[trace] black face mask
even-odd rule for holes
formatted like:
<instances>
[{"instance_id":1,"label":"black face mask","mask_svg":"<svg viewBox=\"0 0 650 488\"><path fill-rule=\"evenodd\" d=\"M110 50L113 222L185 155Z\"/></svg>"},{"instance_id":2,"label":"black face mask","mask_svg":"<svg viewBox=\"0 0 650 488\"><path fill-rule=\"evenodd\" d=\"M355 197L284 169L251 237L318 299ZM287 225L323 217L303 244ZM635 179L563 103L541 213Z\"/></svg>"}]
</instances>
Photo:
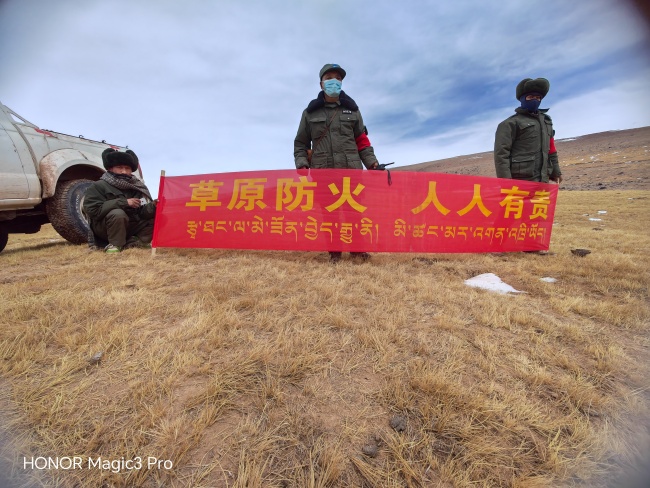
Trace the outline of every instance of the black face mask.
<instances>
[{"instance_id":1,"label":"black face mask","mask_svg":"<svg viewBox=\"0 0 650 488\"><path fill-rule=\"evenodd\" d=\"M527 110L532 113L536 112L541 104L541 100L532 99L530 100L526 100L526 95L524 95L520 98L521 106L522 108Z\"/></svg>"}]
</instances>

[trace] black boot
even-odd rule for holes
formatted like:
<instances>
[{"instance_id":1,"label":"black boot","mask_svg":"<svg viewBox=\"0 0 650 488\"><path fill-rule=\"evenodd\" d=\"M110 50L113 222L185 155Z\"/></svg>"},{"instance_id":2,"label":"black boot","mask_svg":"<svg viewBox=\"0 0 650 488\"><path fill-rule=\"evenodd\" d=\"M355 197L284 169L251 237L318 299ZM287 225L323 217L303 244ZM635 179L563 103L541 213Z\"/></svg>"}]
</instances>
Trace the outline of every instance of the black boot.
<instances>
[{"instance_id":1,"label":"black boot","mask_svg":"<svg viewBox=\"0 0 650 488\"><path fill-rule=\"evenodd\" d=\"M334 263L338 263L341 260L342 252L329 252L330 258L330 262Z\"/></svg>"},{"instance_id":2,"label":"black boot","mask_svg":"<svg viewBox=\"0 0 650 488\"><path fill-rule=\"evenodd\" d=\"M369 253L365 252L351 252L351 257L355 258L359 258L364 261L368 261L369 260L371 256Z\"/></svg>"}]
</instances>

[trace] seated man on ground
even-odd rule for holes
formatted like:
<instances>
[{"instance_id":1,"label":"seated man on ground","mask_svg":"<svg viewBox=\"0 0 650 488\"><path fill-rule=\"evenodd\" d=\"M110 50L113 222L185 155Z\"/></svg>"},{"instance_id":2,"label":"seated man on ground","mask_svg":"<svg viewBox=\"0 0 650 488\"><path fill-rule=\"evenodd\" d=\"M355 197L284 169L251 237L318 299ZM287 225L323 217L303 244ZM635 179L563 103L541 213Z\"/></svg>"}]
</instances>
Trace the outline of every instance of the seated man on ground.
<instances>
[{"instance_id":1,"label":"seated man on ground","mask_svg":"<svg viewBox=\"0 0 650 488\"><path fill-rule=\"evenodd\" d=\"M153 200L147 186L134 174L139 165L138 159L133 151L119 152L109 147L102 154L103 164L107 171L87 189L83 205L96 241L101 240L108 242L104 250L108 253L118 253L124 249L147 246L152 240L156 207L157 202Z\"/></svg>"}]
</instances>

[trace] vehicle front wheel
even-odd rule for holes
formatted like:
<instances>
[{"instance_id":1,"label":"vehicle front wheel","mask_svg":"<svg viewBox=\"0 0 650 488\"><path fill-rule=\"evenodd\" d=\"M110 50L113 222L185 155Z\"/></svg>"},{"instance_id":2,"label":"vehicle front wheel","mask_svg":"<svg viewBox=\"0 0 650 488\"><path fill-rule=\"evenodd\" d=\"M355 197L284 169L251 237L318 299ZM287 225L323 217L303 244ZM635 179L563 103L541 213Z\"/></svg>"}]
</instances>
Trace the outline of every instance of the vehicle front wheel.
<instances>
[{"instance_id":1,"label":"vehicle front wheel","mask_svg":"<svg viewBox=\"0 0 650 488\"><path fill-rule=\"evenodd\" d=\"M1 226L0 227L0 251L1 253L4 249L8 241L8 231Z\"/></svg>"},{"instance_id":2,"label":"vehicle front wheel","mask_svg":"<svg viewBox=\"0 0 650 488\"><path fill-rule=\"evenodd\" d=\"M46 203L46 212L50 222L55 230L65 239L74 244L82 244L88 241L89 224L83 212L83 203L86 190L94 182L91 180L83 179L60 182L57 186L54 196L48 199Z\"/></svg>"}]
</instances>

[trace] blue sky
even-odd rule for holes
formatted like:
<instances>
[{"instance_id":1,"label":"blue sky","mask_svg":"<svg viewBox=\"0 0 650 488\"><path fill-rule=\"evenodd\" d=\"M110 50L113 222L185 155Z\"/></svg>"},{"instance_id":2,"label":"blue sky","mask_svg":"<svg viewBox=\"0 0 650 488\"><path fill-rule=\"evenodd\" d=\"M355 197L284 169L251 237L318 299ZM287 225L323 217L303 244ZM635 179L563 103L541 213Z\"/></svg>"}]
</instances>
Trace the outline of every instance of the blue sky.
<instances>
[{"instance_id":1,"label":"blue sky","mask_svg":"<svg viewBox=\"0 0 650 488\"><path fill-rule=\"evenodd\" d=\"M324 0L230 0L212 1L140 0L84 1L0 0L0 101L42 128L128 146L139 155L147 181L154 191L161 168L169 175L293 168L293 141L302 111L319 90L317 73L324 63L337 62L349 72L342 88L358 102L379 162L395 162L398 166L491 150L496 124L513 113L515 85L523 78L544 76L551 81L551 90L541 106L550 108L558 138L650 125L650 33L631 6L620 0L548 0L542 4L513 0L398 1Z\"/></svg>"}]
</instances>

